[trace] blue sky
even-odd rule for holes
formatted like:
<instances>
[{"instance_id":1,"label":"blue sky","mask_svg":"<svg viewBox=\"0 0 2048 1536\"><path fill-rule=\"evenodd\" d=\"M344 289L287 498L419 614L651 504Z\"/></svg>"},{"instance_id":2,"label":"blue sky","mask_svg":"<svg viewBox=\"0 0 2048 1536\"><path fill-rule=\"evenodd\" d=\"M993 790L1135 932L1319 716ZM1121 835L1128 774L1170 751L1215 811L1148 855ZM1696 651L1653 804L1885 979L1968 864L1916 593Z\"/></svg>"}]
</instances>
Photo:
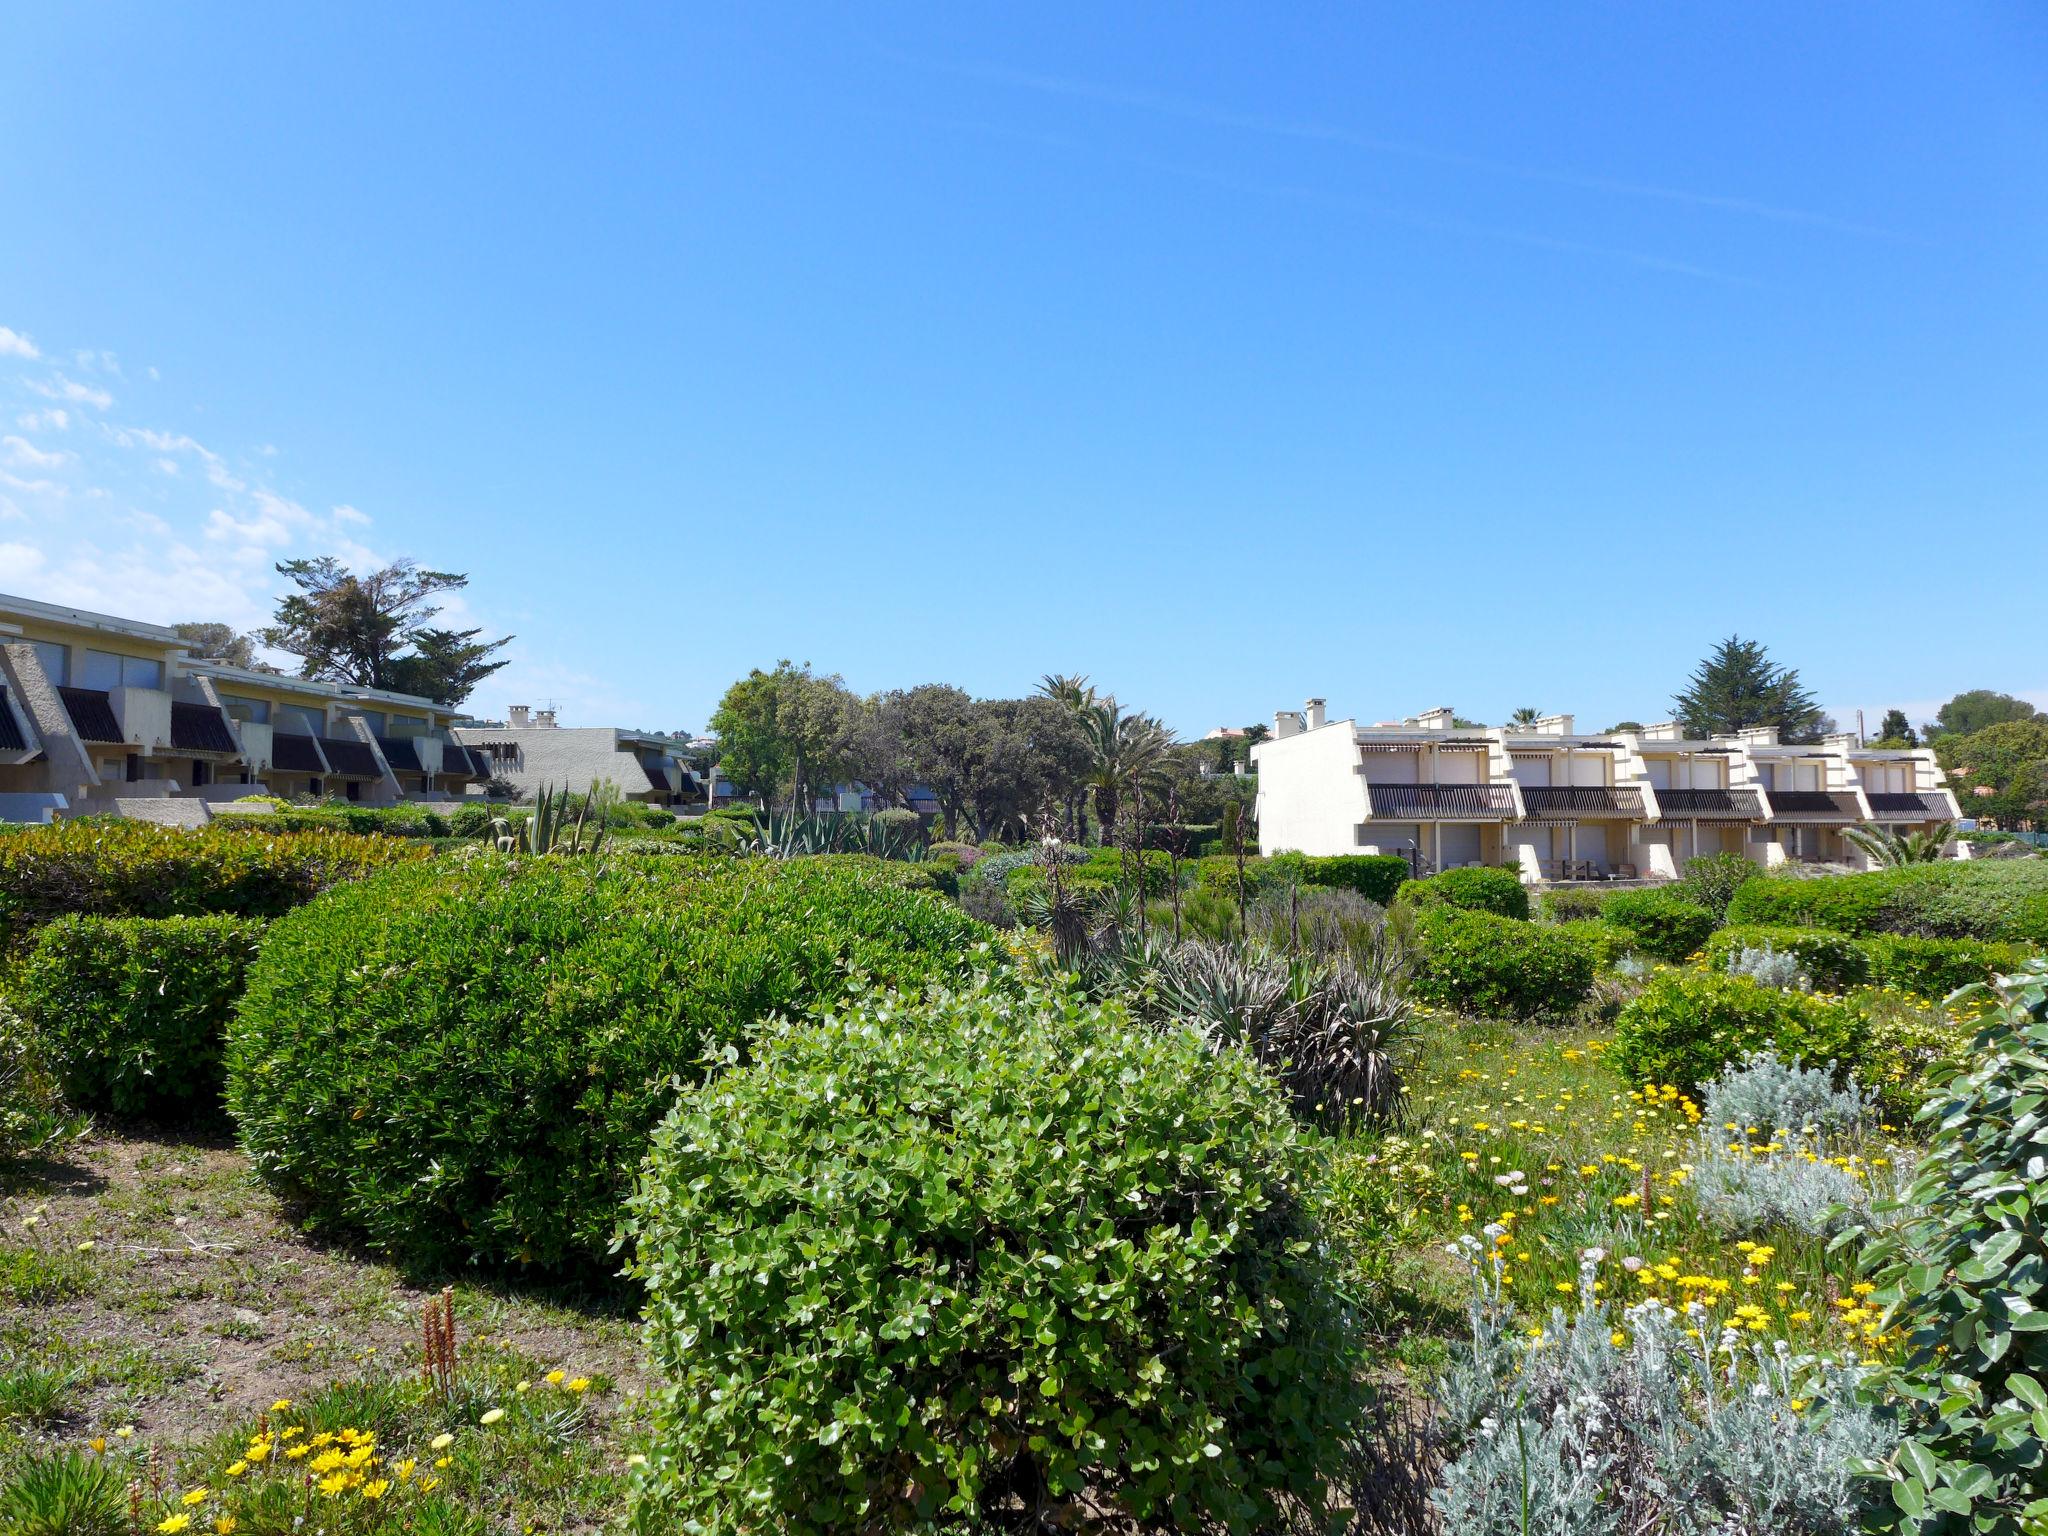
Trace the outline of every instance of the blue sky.
<instances>
[{"instance_id":1,"label":"blue sky","mask_svg":"<svg viewBox=\"0 0 2048 1536\"><path fill-rule=\"evenodd\" d=\"M514 662L473 704L558 701L569 721L700 728L731 677L790 655L870 689L949 679L982 694L1017 694L1048 670L1081 671L1190 733L1325 694L1335 715L1386 718L1444 702L1487 721L1527 703L1588 722L1659 718L1696 657L1730 631L1763 639L1837 710L1930 707L1966 686L2048 696L2039 577L2048 554L2048 14L2033 6L1027 7L45 6L7 2L0 65L0 589L156 619L262 620L288 555L398 556L472 573L466 618L517 637Z\"/></svg>"}]
</instances>

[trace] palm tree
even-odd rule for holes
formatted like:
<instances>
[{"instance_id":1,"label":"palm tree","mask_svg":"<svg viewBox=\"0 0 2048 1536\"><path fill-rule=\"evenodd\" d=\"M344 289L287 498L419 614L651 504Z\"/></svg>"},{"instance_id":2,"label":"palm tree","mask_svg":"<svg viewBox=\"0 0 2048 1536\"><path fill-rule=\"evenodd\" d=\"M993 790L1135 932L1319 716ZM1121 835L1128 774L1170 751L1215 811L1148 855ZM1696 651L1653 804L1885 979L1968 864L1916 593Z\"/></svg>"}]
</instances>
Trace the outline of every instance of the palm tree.
<instances>
[{"instance_id":1,"label":"palm tree","mask_svg":"<svg viewBox=\"0 0 2048 1536\"><path fill-rule=\"evenodd\" d=\"M1138 793L1146 783L1159 779L1166 751L1173 743L1172 733L1153 716L1123 712L1113 695L1100 695L1084 675L1049 674L1040 680L1040 694L1065 704L1072 711L1087 744L1091 761L1086 780L1094 801L1102 844L1113 845L1121 798L1126 786Z\"/></svg>"},{"instance_id":2,"label":"palm tree","mask_svg":"<svg viewBox=\"0 0 2048 1536\"><path fill-rule=\"evenodd\" d=\"M1514 710L1509 721L1511 725L1520 728L1532 726L1541 718L1537 708L1525 706Z\"/></svg>"},{"instance_id":3,"label":"palm tree","mask_svg":"<svg viewBox=\"0 0 2048 1536\"><path fill-rule=\"evenodd\" d=\"M1845 838L1868 856L1876 867L1887 868L1941 861L1954 834L1954 823L1942 822L1930 832L1910 832L1903 837L1888 828L1849 828L1844 831Z\"/></svg>"}]
</instances>

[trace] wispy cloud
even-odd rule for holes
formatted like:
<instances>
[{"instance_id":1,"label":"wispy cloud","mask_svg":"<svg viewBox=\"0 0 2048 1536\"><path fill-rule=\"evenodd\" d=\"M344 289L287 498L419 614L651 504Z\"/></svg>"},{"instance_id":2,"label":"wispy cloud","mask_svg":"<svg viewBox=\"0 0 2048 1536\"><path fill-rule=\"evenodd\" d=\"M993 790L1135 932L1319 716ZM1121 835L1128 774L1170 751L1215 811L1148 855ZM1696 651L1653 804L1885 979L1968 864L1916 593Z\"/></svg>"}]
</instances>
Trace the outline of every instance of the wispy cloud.
<instances>
[{"instance_id":1,"label":"wispy cloud","mask_svg":"<svg viewBox=\"0 0 2048 1536\"><path fill-rule=\"evenodd\" d=\"M1321 123L1239 111L1162 93L1116 87L1081 78L1040 74L984 64L938 60L884 48L884 54L907 66L1049 95L1130 109L1161 117L1267 137L1326 144L1372 154L1612 196L1667 203L1863 237L1894 240L1905 238L1892 231L1820 211L1781 205L1754 198L1555 168L1541 167L1435 147Z\"/></svg>"},{"instance_id":2,"label":"wispy cloud","mask_svg":"<svg viewBox=\"0 0 2048 1536\"><path fill-rule=\"evenodd\" d=\"M16 417L17 426L26 431L68 430L71 423L70 413L60 407L46 410L24 412Z\"/></svg>"},{"instance_id":3,"label":"wispy cloud","mask_svg":"<svg viewBox=\"0 0 2048 1536\"><path fill-rule=\"evenodd\" d=\"M105 389L79 382L59 373L45 380L24 380L25 387L46 399L79 405L88 405L103 411L111 408L115 398Z\"/></svg>"},{"instance_id":4,"label":"wispy cloud","mask_svg":"<svg viewBox=\"0 0 2048 1536\"><path fill-rule=\"evenodd\" d=\"M43 450L20 436L10 435L0 439L0 450L8 463L32 469L48 469L60 467L76 456L61 450Z\"/></svg>"},{"instance_id":5,"label":"wispy cloud","mask_svg":"<svg viewBox=\"0 0 2048 1536\"><path fill-rule=\"evenodd\" d=\"M41 357L40 351L28 337L5 326L0 326L0 357L14 357L34 361Z\"/></svg>"}]
</instances>

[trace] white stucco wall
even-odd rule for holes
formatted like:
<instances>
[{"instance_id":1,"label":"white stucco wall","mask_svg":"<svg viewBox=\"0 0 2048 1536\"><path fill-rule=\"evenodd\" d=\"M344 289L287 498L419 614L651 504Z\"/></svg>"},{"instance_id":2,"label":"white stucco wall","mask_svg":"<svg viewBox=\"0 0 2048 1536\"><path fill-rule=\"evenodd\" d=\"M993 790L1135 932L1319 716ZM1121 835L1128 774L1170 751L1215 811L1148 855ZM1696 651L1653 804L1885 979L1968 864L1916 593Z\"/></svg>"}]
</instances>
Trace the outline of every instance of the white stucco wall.
<instances>
[{"instance_id":1,"label":"white stucco wall","mask_svg":"<svg viewBox=\"0 0 2048 1536\"><path fill-rule=\"evenodd\" d=\"M1258 827L1262 854L1290 851L1319 856L1345 855L1360 852L1355 829L1367 819L1368 808L1353 722L1347 720L1252 747L1252 755L1258 766Z\"/></svg>"}]
</instances>

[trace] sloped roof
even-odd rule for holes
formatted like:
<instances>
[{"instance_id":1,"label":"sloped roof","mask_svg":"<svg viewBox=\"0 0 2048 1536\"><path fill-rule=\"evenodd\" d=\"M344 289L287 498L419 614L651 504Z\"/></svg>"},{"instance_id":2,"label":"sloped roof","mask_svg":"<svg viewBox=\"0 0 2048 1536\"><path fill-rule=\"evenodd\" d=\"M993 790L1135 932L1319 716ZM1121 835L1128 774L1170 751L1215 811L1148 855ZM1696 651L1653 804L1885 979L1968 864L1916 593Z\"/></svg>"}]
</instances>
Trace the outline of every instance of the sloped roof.
<instances>
[{"instance_id":1,"label":"sloped roof","mask_svg":"<svg viewBox=\"0 0 2048 1536\"><path fill-rule=\"evenodd\" d=\"M185 751L232 755L240 751L220 710L212 705L173 701L171 708L171 741L174 748Z\"/></svg>"},{"instance_id":2,"label":"sloped roof","mask_svg":"<svg viewBox=\"0 0 2048 1536\"><path fill-rule=\"evenodd\" d=\"M61 686L58 690L77 736L86 741L115 743L124 742L125 738L111 706L109 695L106 691Z\"/></svg>"}]
</instances>

